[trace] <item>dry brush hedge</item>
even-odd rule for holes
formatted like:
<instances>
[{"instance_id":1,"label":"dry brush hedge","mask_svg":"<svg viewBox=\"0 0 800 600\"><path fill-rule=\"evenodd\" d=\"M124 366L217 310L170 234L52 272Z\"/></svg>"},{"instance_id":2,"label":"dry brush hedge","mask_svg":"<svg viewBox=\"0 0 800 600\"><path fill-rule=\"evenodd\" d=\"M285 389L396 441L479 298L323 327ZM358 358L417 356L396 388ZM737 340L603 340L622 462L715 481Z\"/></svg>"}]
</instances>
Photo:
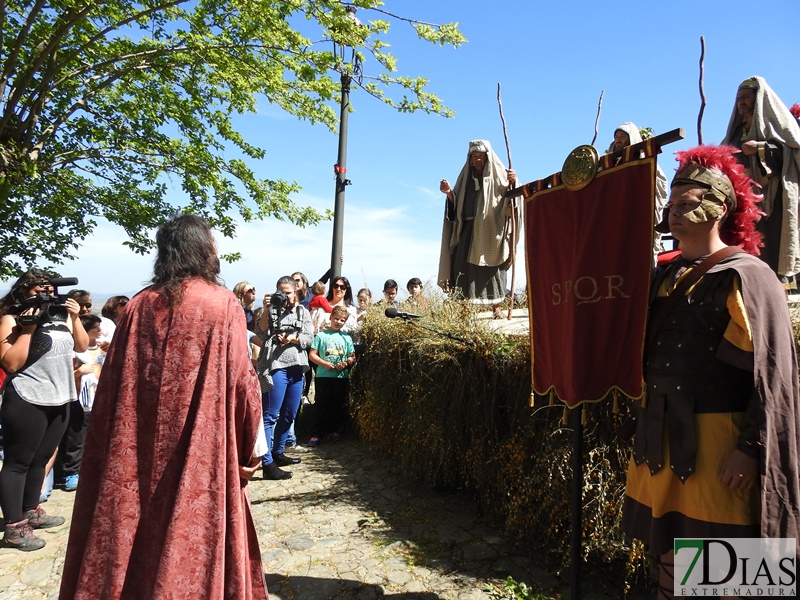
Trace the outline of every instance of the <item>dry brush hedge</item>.
<instances>
[{"instance_id":1,"label":"dry brush hedge","mask_svg":"<svg viewBox=\"0 0 800 600\"><path fill-rule=\"evenodd\" d=\"M433 316L408 323L376 313L367 317L361 338L366 350L351 377L351 412L359 437L372 447L390 455L399 470L435 486L464 486L475 493L485 514L503 524L507 532L530 544L567 556L569 537L572 430L563 423L563 406L550 406L547 398L538 398L531 408L530 338L493 333L481 325L470 308L457 302L436 306ZM588 558L629 560L631 549L619 529L629 446L614 435L622 417L612 413L612 401L587 406L584 430L583 512L584 548Z\"/></svg>"},{"instance_id":2,"label":"dry brush hedge","mask_svg":"<svg viewBox=\"0 0 800 600\"><path fill-rule=\"evenodd\" d=\"M485 514L501 523L509 534L560 557L568 556L569 537L572 431L565 423L562 405L551 406L547 398L538 397L531 407L529 337L497 334L480 325L473 310L461 303L433 305L427 319L408 323L376 313L368 316L363 330L364 354L351 377L351 412L359 437L376 450L388 453L401 471L435 486L463 486L475 492ZM625 415L614 413L612 400L586 406L583 445L583 536L585 557L605 562L622 561L628 566L628 586L644 572L643 546L625 539L619 528L630 445L615 435ZM797 347L800 355L800 308L790 309Z\"/></svg>"}]
</instances>

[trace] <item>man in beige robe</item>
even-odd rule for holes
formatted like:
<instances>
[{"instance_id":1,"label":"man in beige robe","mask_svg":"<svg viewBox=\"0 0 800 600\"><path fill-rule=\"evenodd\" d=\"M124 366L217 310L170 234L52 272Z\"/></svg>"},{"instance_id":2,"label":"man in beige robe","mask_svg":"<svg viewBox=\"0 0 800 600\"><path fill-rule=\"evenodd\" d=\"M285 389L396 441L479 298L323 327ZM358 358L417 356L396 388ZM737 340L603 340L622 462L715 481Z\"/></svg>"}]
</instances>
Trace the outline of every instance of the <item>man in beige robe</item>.
<instances>
[{"instance_id":1,"label":"man in beige robe","mask_svg":"<svg viewBox=\"0 0 800 600\"><path fill-rule=\"evenodd\" d=\"M470 141L466 162L452 188L446 179L441 180L440 189L446 196L446 200L439 268L438 283L444 290L457 291L471 302L478 304L491 304L498 316L500 304L506 295L506 274L518 241L522 215L521 208L510 199L503 197L504 192L516 184L517 179L514 171L505 167L485 140ZM516 228L512 234L512 213L516 220Z\"/></svg>"},{"instance_id":2,"label":"man in beige robe","mask_svg":"<svg viewBox=\"0 0 800 600\"><path fill-rule=\"evenodd\" d=\"M764 195L760 207L764 215L756 225L764 237L764 247L761 252L761 257L788 287L795 287L789 282L800 270L800 234L798 230L798 209L800 177L800 127L793 115L762 77L753 76L741 83L737 91L736 100L723 143L741 149L738 159L758 186L756 192Z\"/></svg>"}]
</instances>

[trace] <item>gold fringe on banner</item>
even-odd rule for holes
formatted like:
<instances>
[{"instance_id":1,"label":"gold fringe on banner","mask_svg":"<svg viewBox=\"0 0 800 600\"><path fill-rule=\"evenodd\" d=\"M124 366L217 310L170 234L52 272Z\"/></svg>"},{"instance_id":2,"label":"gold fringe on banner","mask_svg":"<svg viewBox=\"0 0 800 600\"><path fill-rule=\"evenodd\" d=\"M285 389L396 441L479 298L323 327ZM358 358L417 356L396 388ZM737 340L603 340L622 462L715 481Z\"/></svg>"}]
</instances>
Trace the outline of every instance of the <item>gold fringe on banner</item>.
<instances>
[{"instance_id":1,"label":"gold fringe on banner","mask_svg":"<svg viewBox=\"0 0 800 600\"><path fill-rule=\"evenodd\" d=\"M554 391L551 387L551 389L549 393L549 406L551 406L551 407L555 405L555 396Z\"/></svg>"},{"instance_id":2,"label":"gold fringe on banner","mask_svg":"<svg viewBox=\"0 0 800 600\"><path fill-rule=\"evenodd\" d=\"M612 413L615 414L619 414L619 392L615 389L612 394L613 401L612 404Z\"/></svg>"},{"instance_id":3,"label":"gold fringe on banner","mask_svg":"<svg viewBox=\"0 0 800 600\"><path fill-rule=\"evenodd\" d=\"M532 389L530 399L530 407L534 407L535 403L535 393Z\"/></svg>"},{"instance_id":4,"label":"gold fringe on banner","mask_svg":"<svg viewBox=\"0 0 800 600\"><path fill-rule=\"evenodd\" d=\"M581 423L584 427L585 426L587 421L587 411L585 407L586 406L584 406L581 411Z\"/></svg>"},{"instance_id":5,"label":"gold fringe on banner","mask_svg":"<svg viewBox=\"0 0 800 600\"><path fill-rule=\"evenodd\" d=\"M568 414L569 410L567 406L565 404L563 411L562 422L562 426L566 426L568 423Z\"/></svg>"},{"instance_id":6,"label":"gold fringe on banner","mask_svg":"<svg viewBox=\"0 0 800 600\"><path fill-rule=\"evenodd\" d=\"M642 394L641 405L642 409L647 407L647 394L646 389L644 389Z\"/></svg>"}]
</instances>

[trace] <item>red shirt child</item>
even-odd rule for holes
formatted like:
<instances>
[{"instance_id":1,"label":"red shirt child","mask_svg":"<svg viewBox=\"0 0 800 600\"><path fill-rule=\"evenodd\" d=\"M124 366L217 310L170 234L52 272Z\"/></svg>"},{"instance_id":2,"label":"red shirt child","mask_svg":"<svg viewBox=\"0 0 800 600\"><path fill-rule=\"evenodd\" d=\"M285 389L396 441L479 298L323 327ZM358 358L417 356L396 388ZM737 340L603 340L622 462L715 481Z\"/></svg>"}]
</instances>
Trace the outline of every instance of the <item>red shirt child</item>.
<instances>
[{"instance_id":1,"label":"red shirt child","mask_svg":"<svg viewBox=\"0 0 800 600\"><path fill-rule=\"evenodd\" d=\"M314 295L309 303L309 311L318 308L322 308L326 313L331 313L333 308L325 296L326 288L325 284L321 281L317 281L311 286L311 290Z\"/></svg>"}]
</instances>

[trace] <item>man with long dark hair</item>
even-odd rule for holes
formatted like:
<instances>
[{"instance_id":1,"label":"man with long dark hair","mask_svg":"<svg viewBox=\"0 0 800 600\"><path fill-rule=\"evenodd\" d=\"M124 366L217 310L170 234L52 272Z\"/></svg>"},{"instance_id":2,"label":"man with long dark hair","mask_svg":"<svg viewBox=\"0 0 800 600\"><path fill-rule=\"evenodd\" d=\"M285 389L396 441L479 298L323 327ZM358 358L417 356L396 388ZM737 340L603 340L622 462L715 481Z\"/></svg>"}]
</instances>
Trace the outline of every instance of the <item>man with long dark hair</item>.
<instances>
[{"instance_id":1,"label":"man with long dark hair","mask_svg":"<svg viewBox=\"0 0 800 600\"><path fill-rule=\"evenodd\" d=\"M158 251L151 285L132 298L120 318L97 391L85 447L60 595L64 599L184 597L188 598L268 600L246 483L261 460L254 455L261 418L259 385L247 353L245 322L235 296L220 285L216 246L206 221L194 215L180 215L161 226L156 237Z\"/></svg>"}]
</instances>

